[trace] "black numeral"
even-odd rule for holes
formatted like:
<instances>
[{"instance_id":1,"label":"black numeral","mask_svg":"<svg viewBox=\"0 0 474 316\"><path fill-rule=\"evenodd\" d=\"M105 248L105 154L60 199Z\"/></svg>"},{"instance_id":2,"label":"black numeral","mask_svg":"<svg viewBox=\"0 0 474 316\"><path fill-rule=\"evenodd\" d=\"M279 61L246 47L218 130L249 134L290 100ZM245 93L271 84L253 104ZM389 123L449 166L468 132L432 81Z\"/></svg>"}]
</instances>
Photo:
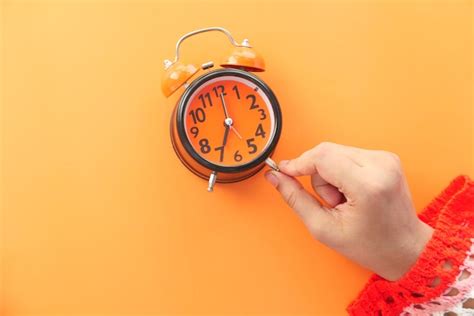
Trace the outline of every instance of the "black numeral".
<instances>
[{"instance_id":1,"label":"black numeral","mask_svg":"<svg viewBox=\"0 0 474 316\"><path fill-rule=\"evenodd\" d=\"M243 157L242 156L239 152L238 150L237 150L234 155L234 159L237 163L238 162L242 161Z\"/></svg>"},{"instance_id":2,"label":"black numeral","mask_svg":"<svg viewBox=\"0 0 474 316\"><path fill-rule=\"evenodd\" d=\"M190 131L193 135L195 139L197 137L199 133L199 129L195 126L194 126L192 127L191 127Z\"/></svg>"},{"instance_id":3,"label":"black numeral","mask_svg":"<svg viewBox=\"0 0 474 316\"><path fill-rule=\"evenodd\" d=\"M201 94L197 97L201 100L203 108L204 108L208 107L205 105L208 103L211 107L213 106L211 97L209 93L205 93L204 95ZM206 100L207 98L207 102L206 104Z\"/></svg>"},{"instance_id":4,"label":"black numeral","mask_svg":"<svg viewBox=\"0 0 474 316\"><path fill-rule=\"evenodd\" d=\"M233 88L232 88L235 92L238 99L240 99L240 94L238 88L237 84L236 86L235 84Z\"/></svg>"},{"instance_id":5,"label":"black numeral","mask_svg":"<svg viewBox=\"0 0 474 316\"><path fill-rule=\"evenodd\" d=\"M265 138L266 136L266 134L263 128L262 124L259 124L256 131L255 136L262 136L260 137Z\"/></svg>"},{"instance_id":6,"label":"black numeral","mask_svg":"<svg viewBox=\"0 0 474 316\"><path fill-rule=\"evenodd\" d=\"M260 107L258 106L260 105L256 104L256 99L255 95L251 94L246 96L246 99L251 99L251 103L250 107L251 111L252 109L256 109Z\"/></svg>"},{"instance_id":7,"label":"black numeral","mask_svg":"<svg viewBox=\"0 0 474 316\"><path fill-rule=\"evenodd\" d=\"M247 145L249 149L248 153L251 154L253 154L257 152L257 146L253 143L255 139L253 138L249 138L251 139L247 139Z\"/></svg>"},{"instance_id":8,"label":"black numeral","mask_svg":"<svg viewBox=\"0 0 474 316\"><path fill-rule=\"evenodd\" d=\"M224 157L224 146L219 146L221 147L217 147L213 150L218 151L220 151L220 156L219 161L222 162Z\"/></svg>"},{"instance_id":9,"label":"black numeral","mask_svg":"<svg viewBox=\"0 0 474 316\"><path fill-rule=\"evenodd\" d=\"M191 110L189 114L189 116L190 114L193 120L194 124L197 124L197 122L204 122L206 118L206 115L203 109L202 108L198 108L194 110Z\"/></svg>"},{"instance_id":10,"label":"black numeral","mask_svg":"<svg viewBox=\"0 0 474 316\"><path fill-rule=\"evenodd\" d=\"M226 96L225 89L223 85L219 85L217 86L212 88L212 89L214 92L216 96L216 98L220 98L220 95ZM220 90L220 92L217 91Z\"/></svg>"},{"instance_id":11,"label":"black numeral","mask_svg":"<svg viewBox=\"0 0 474 316\"><path fill-rule=\"evenodd\" d=\"M209 143L208 139L204 138L199 141L200 149L202 153L206 154L210 152L211 148L209 145Z\"/></svg>"},{"instance_id":12,"label":"black numeral","mask_svg":"<svg viewBox=\"0 0 474 316\"><path fill-rule=\"evenodd\" d=\"M266 118L267 117L264 109L258 109L258 110L260 114L260 120L265 120Z\"/></svg>"}]
</instances>

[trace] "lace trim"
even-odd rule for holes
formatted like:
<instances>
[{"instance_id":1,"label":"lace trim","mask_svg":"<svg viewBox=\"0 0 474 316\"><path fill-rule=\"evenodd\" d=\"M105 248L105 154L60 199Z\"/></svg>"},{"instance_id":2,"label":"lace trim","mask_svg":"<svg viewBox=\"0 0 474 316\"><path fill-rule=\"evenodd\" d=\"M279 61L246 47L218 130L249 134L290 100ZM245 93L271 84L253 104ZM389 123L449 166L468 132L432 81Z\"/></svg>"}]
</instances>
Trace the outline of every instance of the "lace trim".
<instances>
[{"instance_id":1,"label":"lace trim","mask_svg":"<svg viewBox=\"0 0 474 316\"><path fill-rule=\"evenodd\" d=\"M468 296L465 298L460 302L453 307L451 308L449 312L437 312L432 315L435 316L472 316L474 313L474 309L464 307L465 302L471 302L469 301L474 300L474 289L472 289Z\"/></svg>"},{"instance_id":2,"label":"lace trim","mask_svg":"<svg viewBox=\"0 0 474 316\"><path fill-rule=\"evenodd\" d=\"M466 258L461 266L455 282L440 296L428 302L420 304L413 304L403 310L402 316L437 315L442 316L449 312L453 315L474 315L474 309L469 308L462 306L468 301L474 298L474 246L472 243L471 247L467 254ZM474 239L470 239L473 244Z\"/></svg>"},{"instance_id":3,"label":"lace trim","mask_svg":"<svg viewBox=\"0 0 474 316\"><path fill-rule=\"evenodd\" d=\"M399 280L395 282L390 282L376 275L372 276L358 297L348 308L348 312L352 315L400 315L406 307L412 305L417 306L442 295L455 280L471 246L470 238L474 236L474 183L469 178L461 176L457 178L434 200L424 210L420 215L420 219L435 228L433 236L426 246L415 265Z\"/></svg>"}]
</instances>

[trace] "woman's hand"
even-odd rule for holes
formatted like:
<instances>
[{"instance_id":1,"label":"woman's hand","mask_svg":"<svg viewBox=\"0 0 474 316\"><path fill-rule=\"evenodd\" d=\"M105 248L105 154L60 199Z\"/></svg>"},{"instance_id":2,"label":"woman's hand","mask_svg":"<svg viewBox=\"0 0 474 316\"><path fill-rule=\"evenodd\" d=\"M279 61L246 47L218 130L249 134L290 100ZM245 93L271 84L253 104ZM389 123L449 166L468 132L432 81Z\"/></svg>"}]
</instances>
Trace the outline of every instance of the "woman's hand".
<instances>
[{"instance_id":1,"label":"woman's hand","mask_svg":"<svg viewBox=\"0 0 474 316\"><path fill-rule=\"evenodd\" d=\"M294 159L280 162L279 167L281 172L270 171L266 173L267 180L277 189L288 204L301 218L313 236L320 241L352 260L366 267L388 280L395 280L401 277L416 261L432 234L432 228L418 219L412 201L408 186L398 157L394 154L383 151L367 150L330 143L322 143ZM312 189L328 204L324 207L294 178L299 176L311 176Z\"/></svg>"}]
</instances>

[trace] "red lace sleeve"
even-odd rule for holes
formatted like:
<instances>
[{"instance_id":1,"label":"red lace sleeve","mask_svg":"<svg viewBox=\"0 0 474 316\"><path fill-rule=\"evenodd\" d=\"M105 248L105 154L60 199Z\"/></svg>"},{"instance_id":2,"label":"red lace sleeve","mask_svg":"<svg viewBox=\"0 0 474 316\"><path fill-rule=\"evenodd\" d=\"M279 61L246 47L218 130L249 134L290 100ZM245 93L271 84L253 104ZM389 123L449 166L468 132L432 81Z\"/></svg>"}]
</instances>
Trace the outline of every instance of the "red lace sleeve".
<instances>
[{"instance_id":1,"label":"red lace sleeve","mask_svg":"<svg viewBox=\"0 0 474 316\"><path fill-rule=\"evenodd\" d=\"M350 315L400 315L406 307L412 305L415 309L419 308L421 313L423 308L422 304L442 295L456 279L459 273L459 269L468 255L474 235L474 182L467 177L461 176L451 182L447 188L422 211L419 218L434 228L432 239L428 243L417 261L407 273L397 281L393 282L388 281L377 275L373 275L358 296L347 308Z\"/></svg>"}]
</instances>

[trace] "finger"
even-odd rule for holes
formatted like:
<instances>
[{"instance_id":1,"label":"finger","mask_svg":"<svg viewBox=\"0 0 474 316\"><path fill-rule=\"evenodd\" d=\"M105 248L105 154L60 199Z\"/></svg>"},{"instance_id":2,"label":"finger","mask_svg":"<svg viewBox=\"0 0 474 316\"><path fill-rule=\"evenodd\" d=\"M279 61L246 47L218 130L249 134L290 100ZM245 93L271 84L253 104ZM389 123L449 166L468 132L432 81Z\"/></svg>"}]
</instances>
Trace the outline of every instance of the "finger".
<instances>
[{"instance_id":1,"label":"finger","mask_svg":"<svg viewBox=\"0 0 474 316\"><path fill-rule=\"evenodd\" d=\"M359 151L356 155L352 147L347 149L345 146L329 143L323 143L304 153L299 157L292 160L280 162L279 167L282 172L288 175L293 176L312 175L317 173L328 183L336 187L343 193L353 193L359 190L363 177L361 165L359 160L363 153Z\"/></svg>"},{"instance_id":2,"label":"finger","mask_svg":"<svg viewBox=\"0 0 474 316\"><path fill-rule=\"evenodd\" d=\"M280 162L280 167L284 170L286 174L293 176L311 175L317 172L316 164L316 160L323 158L328 155L332 158L339 156L346 157L348 161L352 161L355 164L360 166L364 160L367 160L365 150L357 148L328 142L324 142L305 152L295 159L283 161Z\"/></svg>"},{"instance_id":3,"label":"finger","mask_svg":"<svg viewBox=\"0 0 474 316\"><path fill-rule=\"evenodd\" d=\"M277 189L285 201L298 215L313 234L317 236L323 229L335 221L335 218L323 207L319 203L312 195L308 193L296 179L279 172L270 171L265 174L266 179Z\"/></svg>"},{"instance_id":4,"label":"finger","mask_svg":"<svg viewBox=\"0 0 474 316\"><path fill-rule=\"evenodd\" d=\"M340 204L344 203L346 200L344 196L337 188L325 181L319 174L315 174L311 176L311 183L314 190L326 203L329 207L333 208Z\"/></svg>"}]
</instances>

